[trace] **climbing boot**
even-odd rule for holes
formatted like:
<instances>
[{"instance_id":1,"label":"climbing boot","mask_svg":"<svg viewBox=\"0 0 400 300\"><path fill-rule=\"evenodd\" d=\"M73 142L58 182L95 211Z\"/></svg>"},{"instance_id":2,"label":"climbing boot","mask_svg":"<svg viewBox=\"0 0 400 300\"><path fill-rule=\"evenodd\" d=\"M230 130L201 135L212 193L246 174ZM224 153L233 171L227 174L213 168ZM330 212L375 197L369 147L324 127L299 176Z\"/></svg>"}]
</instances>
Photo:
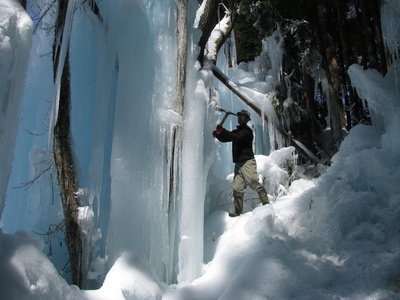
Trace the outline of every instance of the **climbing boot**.
<instances>
[{"instance_id":1,"label":"climbing boot","mask_svg":"<svg viewBox=\"0 0 400 300\"><path fill-rule=\"evenodd\" d=\"M239 196L235 196L234 198L234 202L235 212L230 212L229 215L231 217L236 217L240 215L242 213L243 209L243 197Z\"/></svg>"},{"instance_id":2,"label":"climbing boot","mask_svg":"<svg viewBox=\"0 0 400 300\"><path fill-rule=\"evenodd\" d=\"M260 201L261 201L262 205L270 204L270 202L266 191L264 191L266 190L262 191L258 193Z\"/></svg>"}]
</instances>

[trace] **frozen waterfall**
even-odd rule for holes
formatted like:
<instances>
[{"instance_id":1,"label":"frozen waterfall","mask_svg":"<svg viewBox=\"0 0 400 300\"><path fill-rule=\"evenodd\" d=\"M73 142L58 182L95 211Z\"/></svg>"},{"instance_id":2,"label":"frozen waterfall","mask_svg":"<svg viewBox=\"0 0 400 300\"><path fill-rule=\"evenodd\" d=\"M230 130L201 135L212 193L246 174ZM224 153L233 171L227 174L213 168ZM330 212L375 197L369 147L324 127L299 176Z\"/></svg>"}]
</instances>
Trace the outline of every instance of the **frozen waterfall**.
<instances>
[{"instance_id":1,"label":"frozen waterfall","mask_svg":"<svg viewBox=\"0 0 400 300\"><path fill-rule=\"evenodd\" d=\"M82 205L79 216L84 235L84 264L88 271L87 286L96 287L123 252L129 251L145 258L158 278L166 283L189 282L200 276L202 271L204 214L213 195L207 193L207 181L212 168L219 169L215 163L217 146L211 134L219 116L213 109L222 102L232 103L231 96L226 92L227 100L214 91L211 71L201 70L195 62L199 50L195 46L201 32L192 26L198 7L196 1L189 1L188 16L189 40L185 111L182 116L173 111L176 80L176 1L122 1L99 2L99 15L95 14L86 3L70 1L67 18L72 23L67 26L70 42L62 47L64 55L68 46L70 51L72 108L71 117L73 147L80 186L79 195ZM62 223L62 212L51 166L50 140L45 135L25 135L25 130L36 133L51 131L58 105L58 83L52 84L51 46L52 40L45 28L40 28L33 37L33 44L22 109L33 112L21 122L16 153L19 159L15 163L8 194L9 200L3 216L3 229L8 232L21 229L46 235L53 243L44 250L51 254L55 265L61 270L66 263L65 245L61 245L60 234L51 231ZM220 175L224 179L231 170L229 150L221 159L228 167ZM26 182L38 176L31 189L13 189L21 184L21 178ZM30 216L22 220L11 218L16 212ZM24 174L26 164L31 166L30 174ZM175 172L171 188L171 169ZM24 199L30 199L26 206Z\"/></svg>"}]
</instances>

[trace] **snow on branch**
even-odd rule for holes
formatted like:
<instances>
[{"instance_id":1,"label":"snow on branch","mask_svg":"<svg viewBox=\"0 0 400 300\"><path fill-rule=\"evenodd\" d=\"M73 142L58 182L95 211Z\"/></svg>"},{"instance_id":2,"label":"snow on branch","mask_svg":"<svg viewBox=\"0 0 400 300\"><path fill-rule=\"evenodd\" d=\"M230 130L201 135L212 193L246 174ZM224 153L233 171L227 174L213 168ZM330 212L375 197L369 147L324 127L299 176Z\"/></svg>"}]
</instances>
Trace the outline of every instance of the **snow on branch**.
<instances>
[{"instance_id":1,"label":"snow on branch","mask_svg":"<svg viewBox=\"0 0 400 300\"><path fill-rule=\"evenodd\" d=\"M218 52L224 42L229 35L232 29L233 25L232 18L231 20L232 15L230 11L225 7L225 15L214 28L211 34L207 43L206 50L207 58L211 61L215 62L217 59Z\"/></svg>"}]
</instances>

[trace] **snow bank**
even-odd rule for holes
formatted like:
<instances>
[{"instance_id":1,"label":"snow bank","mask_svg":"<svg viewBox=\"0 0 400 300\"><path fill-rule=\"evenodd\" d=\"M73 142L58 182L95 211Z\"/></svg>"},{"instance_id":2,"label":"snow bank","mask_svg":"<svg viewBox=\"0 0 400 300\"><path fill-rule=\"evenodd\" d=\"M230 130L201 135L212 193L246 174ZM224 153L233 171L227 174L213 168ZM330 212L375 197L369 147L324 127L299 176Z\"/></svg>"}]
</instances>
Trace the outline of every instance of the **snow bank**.
<instances>
[{"instance_id":1,"label":"snow bank","mask_svg":"<svg viewBox=\"0 0 400 300\"><path fill-rule=\"evenodd\" d=\"M84 291L84 295L89 299L98 300L107 300L111 299L115 300L134 299L160 299L163 294L168 288L168 286L159 282L156 275L151 270L151 268L145 259L134 253L126 253L128 252L122 254L108 273L102 286L99 290L91 291Z\"/></svg>"},{"instance_id":2,"label":"snow bank","mask_svg":"<svg viewBox=\"0 0 400 300\"><path fill-rule=\"evenodd\" d=\"M74 300L83 299L81 293L77 287L68 285L64 279L59 274L53 265L43 253L43 249L44 243L42 239L31 237L28 233L21 231L14 234L3 234L0 228L0 291L2 299L39 299L37 300L68 299Z\"/></svg>"},{"instance_id":3,"label":"snow bank","mask_svg":"<svg viewBox=\"0 0 400 300\"><path fill-rule=\"evenodd\" d=\"M269 156L260 155L256 155L257 167L257 171L259 175L262 179L262 181L269 194L273 195L275 198L285 193L290 184L290 178L291 174L288 173L288 168L293 168L293 173L297 159L297 155L294 147L288 147L273 151Z\"/></svg>"},{"instance_id":4,"label":"snow bank","mask_svg":"<svg viewBox=\"0 0 400 300\"><path fill-rule=\"evenodd\" d=\"M0 230L0 299L36 299L40 300L67 299L71 300L88 299L161 299L162 295L168 291L169 287L159 281L146 260L142 257L133 253L123 253L108 273L101 288L94 291L80 291L78 287L68 284L59 274L52 263L43 252L44 243L41 238L33 237L24 231L20 231L14 234L5 234Z\"/></svg>"}]
</instances>

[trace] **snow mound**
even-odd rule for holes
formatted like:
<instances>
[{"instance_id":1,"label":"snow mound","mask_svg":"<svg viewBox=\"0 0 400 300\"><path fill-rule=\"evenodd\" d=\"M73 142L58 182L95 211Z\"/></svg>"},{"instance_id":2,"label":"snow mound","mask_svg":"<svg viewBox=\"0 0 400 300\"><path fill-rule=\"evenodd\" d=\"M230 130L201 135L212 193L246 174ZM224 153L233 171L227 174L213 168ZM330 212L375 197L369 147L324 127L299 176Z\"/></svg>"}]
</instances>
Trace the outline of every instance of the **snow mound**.
<instances>
[{"instance_id":1,"label":"snow mound","mask_svg":"<svg viewBox=\"0 0 400 300\"><path fill-rule=\"evenodd\" d=\"M2 248L0 250L0 290L2 299L36 299L40 300L65 299L69 299L73 300L82 299L81 293L77 287L68 285L66 281L60 276L54 266L45 255L42 251L44 244L41 238L32 237L27 233L23 231L19 231L14 234L3 234L0 228L0 239Z\"/></svg>"},{"instance_id":2,"label":"snow mound","mask_svg":"<svg viewBox=\"0 0 400 300\"><path fill-rule=\"evenodd\" d=\"M131 299L161 299L162 295L169 288L164 284L160 283L159 281L152 271L147 261L137 254L124 252L117 260L107 275L102 287L98 290L88 291L83 292L89 299L104 300L112 299L116 300Z\"/></svg>"}]
</instances>

